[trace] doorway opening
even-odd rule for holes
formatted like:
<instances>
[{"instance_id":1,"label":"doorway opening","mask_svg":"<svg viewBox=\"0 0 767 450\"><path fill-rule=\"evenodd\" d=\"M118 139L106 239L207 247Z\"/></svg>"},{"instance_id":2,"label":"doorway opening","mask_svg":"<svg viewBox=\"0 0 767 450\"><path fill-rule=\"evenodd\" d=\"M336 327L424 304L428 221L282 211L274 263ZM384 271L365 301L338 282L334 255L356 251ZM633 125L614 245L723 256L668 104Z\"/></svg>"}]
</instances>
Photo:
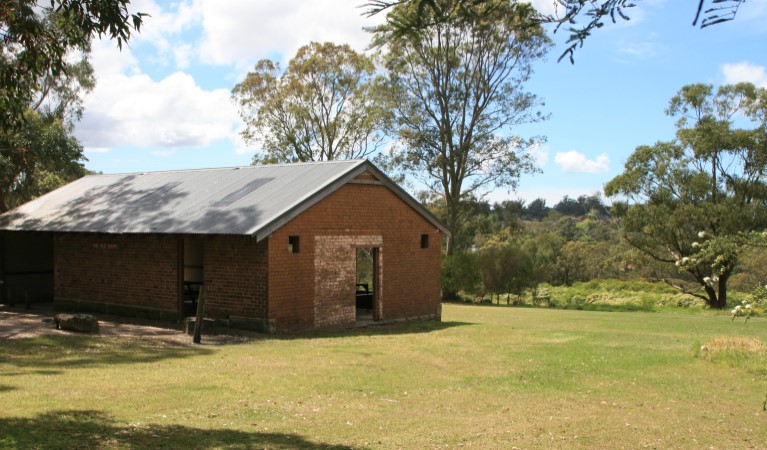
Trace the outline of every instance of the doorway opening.
<instances>
[{"instance_id":1,"label":"doorway opening","mask_svg":"<svg viewBox=\"0 0 767 450\"><path fill-rule=\"evenodd\" d=\"M203 284L204 278L204 241L200 238L184 238L181 259L183 261L182 280L182 314L185 318L196 314L197 304L200 288Z\"/></svg>"},{"instance_id":2,"label":"doorway opening","mask_svg":"<svg viewBox=\"0 0 767 450\"><path fill-rule=\"evenodd\" d=\"M380 265L378 261L379 255L379 249L374 247L368 248L356 248L356 276L355 280L356 316L357 323L380 320L380 276L379 269Z\"/></svg>"},{"instance_id":3,"label":"doorway opening","mask_svg":"<svg viewBox=\"0 0 767 450\"><path fill-rule=\"evenodd\" d=\"M35 303L53 302L54 296L54 238L52 233L36 232L2 232L0 236L0 304L11 306L23 306L28 309Z\"/></svg>"}]
</instances>

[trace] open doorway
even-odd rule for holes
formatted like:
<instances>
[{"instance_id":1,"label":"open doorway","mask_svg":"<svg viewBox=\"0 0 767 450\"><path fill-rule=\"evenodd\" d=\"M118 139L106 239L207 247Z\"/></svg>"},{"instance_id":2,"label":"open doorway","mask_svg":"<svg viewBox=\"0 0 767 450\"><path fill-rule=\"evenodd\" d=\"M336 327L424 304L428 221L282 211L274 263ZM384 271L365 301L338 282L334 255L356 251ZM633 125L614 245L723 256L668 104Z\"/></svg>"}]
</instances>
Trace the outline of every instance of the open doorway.
<instances>
[{"instance_id":1,"label":"open doorway","mask_svg":"<svg viewBox=\"0 0 767 450\"><path fill-rule=\"evenodd\" d=\"M380 286L379 265L378 261L379 253L379 248L369 247L371 248L356 248L356 279L355 283L356 303L356 319L358 323L368 321L379 320L380 303Z\"/></svg>"},{"instance_id":2,"label":"open doorway","mask_svg":"<svg viewBox=\"0 0 767 450\"><path fill-rule=\"evenodd\" d=\"M183 245L182 257L183 265L183 278L182 282L183 286L182 311L183 316L188 317L196 314L197 302L199 294L200 288L203 284L204 276L204 242L202 238L183 238Z\"/></svg>"}]
</instances>

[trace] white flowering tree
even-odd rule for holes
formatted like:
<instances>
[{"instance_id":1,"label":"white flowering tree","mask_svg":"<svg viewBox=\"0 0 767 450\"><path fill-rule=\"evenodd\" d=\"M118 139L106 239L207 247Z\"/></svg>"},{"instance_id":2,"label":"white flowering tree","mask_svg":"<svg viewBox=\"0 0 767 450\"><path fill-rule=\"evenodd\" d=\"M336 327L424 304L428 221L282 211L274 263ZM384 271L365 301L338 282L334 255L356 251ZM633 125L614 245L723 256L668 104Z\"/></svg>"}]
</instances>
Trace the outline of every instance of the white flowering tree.
<instances>
[{"instance_id":1,"label":"white flowering tree","mask_svg":"<svg viewBox=\"0 0 767 450\"><path fill-rule=\"evenodd\" d=\"M676 265L687 276L688 284L682 280L664 280L676 288L702 299L712 308L727 308L727 282L737 265L741 250L752 241L753 233L767 227L767 90L748 83L724 86L716 90L710 85L696 84L683 87L671 101L666 113L677 119L676 140L638 147L627 161L623 173L604 186L607 196L620 196L627 201L614 202L613 213L621 218L625 238L630 244L658 261Z\"/></svg>"}]
</instances>

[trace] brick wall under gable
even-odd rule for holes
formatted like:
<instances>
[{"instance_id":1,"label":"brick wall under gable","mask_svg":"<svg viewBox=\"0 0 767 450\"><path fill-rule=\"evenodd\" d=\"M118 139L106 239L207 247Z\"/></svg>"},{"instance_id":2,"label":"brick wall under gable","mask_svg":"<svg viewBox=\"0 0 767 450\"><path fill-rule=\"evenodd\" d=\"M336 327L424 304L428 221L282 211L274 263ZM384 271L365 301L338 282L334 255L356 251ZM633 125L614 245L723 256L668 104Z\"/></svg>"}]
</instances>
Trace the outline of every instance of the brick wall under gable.
<instances>
[{"instance_id":1,"label":"brick wall under gable","mask_svg":"<svg viewBox=\"0 0 767 450\"><path fill-rule=\"evenodd\" d=\"M377 181L377 180L374 175L366 171L359 175L354 178L355 180L364 181Z\"/></svg>"},{"instance_id":2,"label":"brick wall under gable","mask_svg":"<svg viewBox=\"0 0 767 450\"><path fill-rule=\"evenodd\" d=\"M316 269L317 242L328 242L321 237L329 237L340 243L342 237L380 236L382 282L380 318L385 319L396 319L440 314L440 257L442 236L438 229L383 185L350 183L342 187L276 231L268 238L269 242L269 318L274 319L278 330L304 329L350 322L353 309L331 298L341 298L333 288L331 297L316 300L328 309L327 317L320 317L315 311L315 279L324 277ZM353 258L354 238L344 245L349 251L333 250L333 255L325 255L319 265L339 264L338 273L348 272L349 263L347 258ZM300 251L297 255L288 253L288 236L300 236ZM339 282L341 286L348 281L349 298L353 298L354 279L344 276L347 281ZM421 234L429 234L430 248L421 249Z\"/></svg>"},{"instance_id":3,"label":"brick wall under gable","mask_svg":"<svg viewBox=\"0 0 767 450\"><path fill-rule=\"evenodd\" d=\"M171 236L151 235L62 234L57 234L54 245L54 282L56 298L151 308L174 312L178 310L177 265L178 246L176 238Z\"/></svg>"}]
</instances>

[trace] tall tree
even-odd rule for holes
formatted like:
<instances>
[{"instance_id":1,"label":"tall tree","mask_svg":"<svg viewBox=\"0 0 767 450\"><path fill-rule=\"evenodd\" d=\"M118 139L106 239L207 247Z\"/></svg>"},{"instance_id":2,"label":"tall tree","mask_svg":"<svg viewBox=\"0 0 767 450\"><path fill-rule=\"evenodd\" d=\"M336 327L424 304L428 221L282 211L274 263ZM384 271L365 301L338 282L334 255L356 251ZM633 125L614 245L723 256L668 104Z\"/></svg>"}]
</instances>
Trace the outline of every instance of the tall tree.
<instances>
[{"instance_id":1,"label":"tall tree","mask_svg":"<svg viewBox=\"0 0 767 450\"><path fill-rule=\"evenodd\" d=\"M242 82L236 85L231 94L240 107L240 113L247 126L242 135L247 143L258 145L264 152L254 158L254 163L307 161L361 158L377 150L384 140L383 127L386 111L379 101L378 89L375 82L375 67L370 58L356 52L347 45L313 42L299 49L283 73L278 63L269 60L261 60Z\"/></svg>"},{"instance_id":2,"label":"tall tree","mask_svg":"<svg viewBox=\"0 0 767 450\"><path fill-rule=\"evenodd\" d=\"M438 0L370 0L364 4L367 8L365 14L371 16L386 12L391 37L417 33L426 28L447 22L464 21L474 21L482 19L487 10L479 6L491 4L494 0L461 0L446 5ZM560 60L567 56L573 62L576 48L581 47L591 32L604 26L604 22L608 17L614 24L618 19L631 20L626 11L642 0L551 0L556 12L552 14L538 14L531 19L541 23L555 24L555 32L565 25L569 34L568 45L559 58ZM701 28L732 20L745 0L697 0L697 9L692 23L695 27L699 22ZM396 8L405 4L410 4L419 14L406 14ZM587 19L584 25L578 26L576 21L584 15Z\"/></svg>"},{"instance_id":3,"label":"tall tree","mask_svg":"<svg viewBox=\"0 0 767 450\"><path fill-rule=\"evenodd\" d=\"M488 10L481 13L483 20L440 23L417 33L397 36L388 41L388 51L384 57L389 74L390 91L394 97L395 134L402 146L392 153L393 164L422 181L445 200L447 226L456 231L463 220L460 203L488 186L515 187L521 173L534 171L533 163L526 150L539 139L524 139L511 133L514 126L545 119L537 109L540 103L535 96L522 90L522 84L530 78L532 61L544 56L550 44L541 27L530 22L533 9L527 4L514 5L504 0L499 0L478 6ZM412 4L404 4L397 7L406 10L398 14L418 14L424 12ZM376 30L375 39L390 36L390 25L384 25ZM447 8L458 0L440 0L440 5ZM455 244L449 239L446 253L452 254Z\"/></svg>"},{"instance_id":4,"label":"tall tree","mask_svg":"<svg viewBox=\"0 0 767 450\"><path fill-rule=\"evenodd\" d=\"M144 14L127 12L131 0L51 0L49 4L35 0L3 0L0 4L0 80L0 130L7 132L22 125L28 107L33 103L35 94L40 92L39 85L41 78L49 75L58 80L69 68L68 59L72 51L88 51L92 37L105 37L115 39L120 47L130 39L133 30L139 31Z\"/></svg>"},{"instance_id":5,"label":"tall tree","mask_svg":"<svg viewBox=\"0 0 767 450\"><path fill-rule=\"evenodd\" d=\"M621 218L626 240L633 246L658 261L675 265L688 274L697 288L667 280L671 284L687 293L703 299L713 308L725 308L727 303L727 283L736 266L748 233L767 228L767 90L748 83L720 87L716 92L711 85L696 84L683 87L670 103L667 114L677 118L676 140L638 147L626 162L624 173L611 180L604 189L608 196L625 195L629 203L614 203L612 212Z\"/></svg>"}]
</instances>

